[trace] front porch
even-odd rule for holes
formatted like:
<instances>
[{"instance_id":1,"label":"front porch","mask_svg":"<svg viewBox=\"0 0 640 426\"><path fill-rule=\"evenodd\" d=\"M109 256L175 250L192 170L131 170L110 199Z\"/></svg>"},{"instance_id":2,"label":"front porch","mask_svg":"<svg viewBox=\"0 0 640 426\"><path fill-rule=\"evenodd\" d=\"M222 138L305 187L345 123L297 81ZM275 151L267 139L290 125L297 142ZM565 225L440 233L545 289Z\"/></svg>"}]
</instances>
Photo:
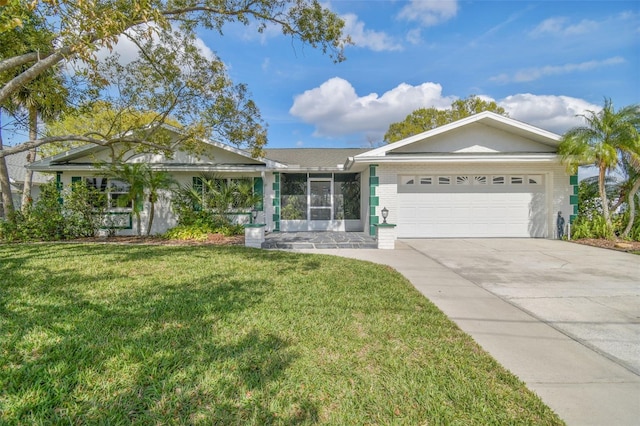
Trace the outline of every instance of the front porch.
<instances>
[{"instance_id":1,"label":"front porch","mask_svg":"<svg viewBox=\"0 0 640 426\"><path fill-rule=\"evenodd\" d=\"M269 233L265 236L265 240L262 244L262 248L267 249L287 249L291 250L302 249L337 249L341 248L346 249L374 249L378 248L376 240L372 237L363 232L336 232L327 231L323 232L275 232Z\"/></svg>"}]
</instances>

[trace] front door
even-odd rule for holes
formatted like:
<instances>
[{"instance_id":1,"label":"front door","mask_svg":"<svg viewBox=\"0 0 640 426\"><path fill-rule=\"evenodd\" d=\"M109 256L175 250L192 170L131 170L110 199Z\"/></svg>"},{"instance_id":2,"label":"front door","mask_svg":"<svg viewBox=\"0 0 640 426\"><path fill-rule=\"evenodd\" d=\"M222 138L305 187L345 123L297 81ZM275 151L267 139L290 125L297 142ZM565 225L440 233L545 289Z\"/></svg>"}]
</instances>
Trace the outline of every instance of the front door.
<instances>
[{"instance_id":1,"label":"front door","mask_svg":"<svg viewBox=\"0 0 640 426\"><path fill-rule=\"evenodd\" d=\"M309 230L327 230L333 217L333 204L332 183L331 179L310 178L309 181L308 217L309 221Z\"/></svg>"}]
</instances>

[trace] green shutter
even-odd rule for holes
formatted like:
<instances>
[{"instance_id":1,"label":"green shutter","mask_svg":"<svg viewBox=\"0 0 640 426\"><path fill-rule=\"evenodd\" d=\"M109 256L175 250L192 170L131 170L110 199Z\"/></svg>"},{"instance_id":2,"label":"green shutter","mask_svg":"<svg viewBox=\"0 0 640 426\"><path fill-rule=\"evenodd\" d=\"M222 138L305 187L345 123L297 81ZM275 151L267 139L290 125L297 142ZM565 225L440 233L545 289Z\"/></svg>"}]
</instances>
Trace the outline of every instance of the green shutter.
<instances>
[{"instance_id":1,"label":"green shutter","mask_svg":"<svg viewBox=\"0 0 640 426\"><path fill-rule=\"evenodd\" d=\"M254 178L253 186L254 194L259 196L260 198L259 202L255 205L256 210L261 211L265 210L264 209L264 200L263 185L263 181L262 177L258 177Z\"/></svg>"},{"instance_id":2,"label":"green shutter","mask_svg":"<svg viewBox=\"0 0 640 426\"><path fill-rule=\"evenodd\" d=\"M202 178L198 176L194 176L192 179L192 185L194 190L201 194L203 193L203 182ZM195 203L193 207L195 211L200 211L202 210L202 206L196 203Z\"/></svg>"},{"instance_id":3,"label":"green shutter","mask_svg":"<svg viewBox=\"0 0 640 426\"><path fill-rule=\"evenodd\" d=\"M62 178L62 172L56 172L56 187L58 194L58 202L61 206L63 204L62 191L63 187Z\"/></svg>"}]
</instances>

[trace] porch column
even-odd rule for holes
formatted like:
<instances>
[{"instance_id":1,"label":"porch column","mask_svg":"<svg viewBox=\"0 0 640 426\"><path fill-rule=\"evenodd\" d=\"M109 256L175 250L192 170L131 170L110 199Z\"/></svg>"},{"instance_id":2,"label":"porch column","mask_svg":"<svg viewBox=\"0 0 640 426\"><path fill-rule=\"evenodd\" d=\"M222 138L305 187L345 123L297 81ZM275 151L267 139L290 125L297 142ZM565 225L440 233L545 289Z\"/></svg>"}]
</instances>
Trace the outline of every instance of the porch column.
<instances>
[{"instance_id":1,"label":"porch column","mask_svg":"<svg viewBox=\"0 0 640 426\"><path fill-rule=\"evenodd\" d=\"M388 249L392 250L395 249L396 233L396 225L387 223L382 223L378 224L375 224L378 248L379 249Z\"/></svg>"},{"instance_id":2,"label":"porch column","mask_svg":"<svg viewBox=\"0 0 640 426\"><path fill-rule=\"evenodd\" d=\"M265 224L248 224L244 225L245 231L245 247L261 248L262 244L265 240Z\"/></svg>"}]
</instances>

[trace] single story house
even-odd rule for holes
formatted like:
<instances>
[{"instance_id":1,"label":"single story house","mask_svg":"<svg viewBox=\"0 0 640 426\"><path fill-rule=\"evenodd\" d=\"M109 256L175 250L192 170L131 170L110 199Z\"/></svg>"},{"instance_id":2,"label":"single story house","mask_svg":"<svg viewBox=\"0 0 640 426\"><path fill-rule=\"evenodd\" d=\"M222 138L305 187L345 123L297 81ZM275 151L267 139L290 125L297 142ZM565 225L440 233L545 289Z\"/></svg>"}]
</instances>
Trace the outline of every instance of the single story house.
<instances>
[{"instance_id":1,"label":"single story house","mask_svg":"<svg viewBox=\"0 0 640 426\"><path fill-rule=\"evenodd\" d=\"M387 222L395 225L398 238L508 237L555 238L558 211L568 223L577 211L577 176L568 175L557 153L560 135L490 112L484 112L376 149L265 149L265 158L253 158L245 151L218 142L207 142L206 154L198 156L179 151L170 159L158 154L135 154L127 161L150 163L154 168L169 171L181 185L195 184L202 173L212 173L222 178L252 178L255 192L262 196L257 219L268 232L323 231L363 231L375 236L376 224L383 222L381 212L385 207L388 212ZM108 150L98 146L84 146L31 164L32 170L55 173L60 184L66 186L77 180L85 179L102 188L112 187L113 196L127 189L104 182L94 164L99 161L107 161ZM162 233L176 224L168 195L157 204L152 233ZM110 211L121 233L135 233L135 224L128 209L115 207Z\"/></svg>"}]
</instances>

